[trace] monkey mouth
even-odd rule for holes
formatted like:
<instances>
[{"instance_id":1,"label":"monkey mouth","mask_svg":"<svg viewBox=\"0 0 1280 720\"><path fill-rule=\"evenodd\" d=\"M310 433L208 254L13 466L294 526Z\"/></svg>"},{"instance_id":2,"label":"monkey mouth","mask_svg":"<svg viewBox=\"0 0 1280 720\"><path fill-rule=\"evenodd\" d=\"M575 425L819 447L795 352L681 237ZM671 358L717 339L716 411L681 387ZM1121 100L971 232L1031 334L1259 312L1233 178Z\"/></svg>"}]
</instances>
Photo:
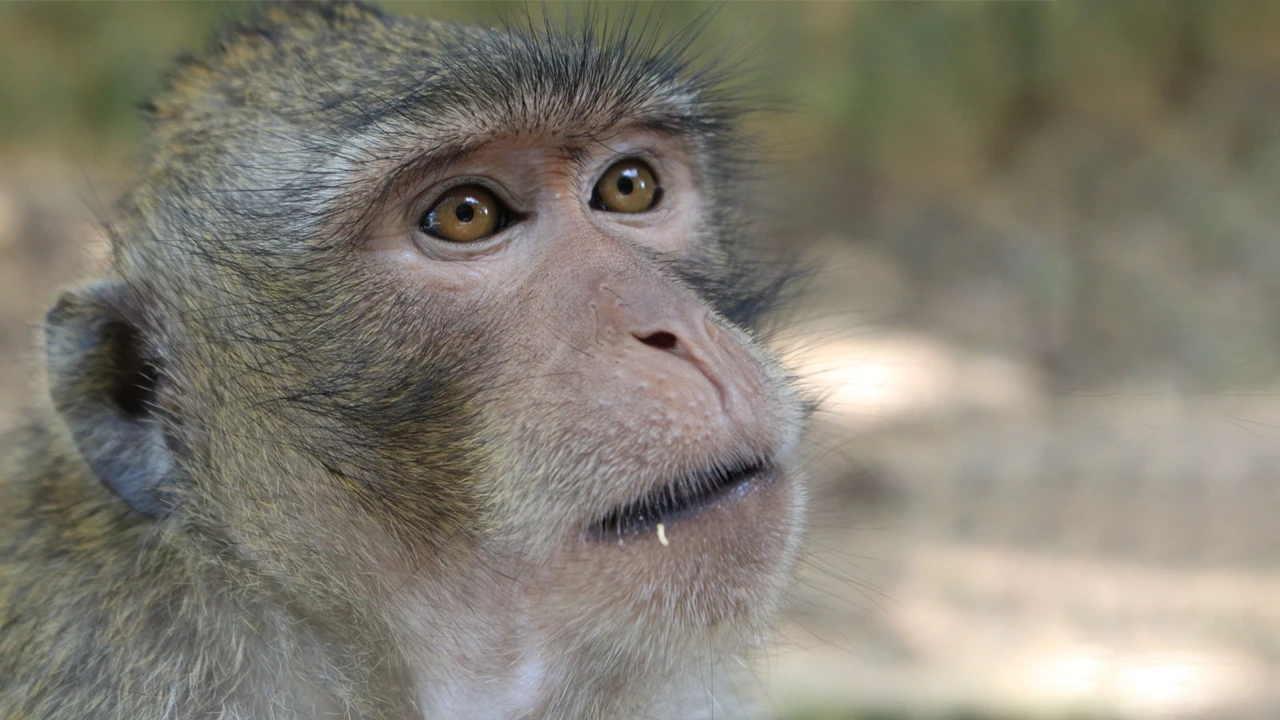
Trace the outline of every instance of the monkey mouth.
<instances>
[{"instance_id":1,"label":"monkey mouth","mask_svg":"<svg viewBox=\"0 0 1280 720\"><path fill-rule=\"evenodd\" d=\"M746 462L716 466L689 474L652 490L635 500L617 508L598 521L591 529L596 536L617 536L651 531L658 524L694 515L746 490L752 485L763 481L772 475L772 464L760 457Z\"/></svg>"}]
</instances>

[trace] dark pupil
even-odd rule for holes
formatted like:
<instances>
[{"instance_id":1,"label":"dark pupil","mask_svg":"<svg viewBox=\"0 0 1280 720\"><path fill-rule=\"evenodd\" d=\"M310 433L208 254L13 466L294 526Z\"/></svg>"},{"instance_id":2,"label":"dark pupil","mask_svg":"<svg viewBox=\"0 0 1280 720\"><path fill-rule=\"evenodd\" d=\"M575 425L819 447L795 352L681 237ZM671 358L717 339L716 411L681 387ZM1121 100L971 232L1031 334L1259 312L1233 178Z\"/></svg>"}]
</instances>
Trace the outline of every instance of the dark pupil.
<instances>
[{"instance_id":1,"label":"dark pupil","mask_svg":"<svg viewBox=\"0 0 1280 720\"><path fill-rule=\"evenodd\" d=\"M455 209L455 216L460 222L467 223L474 219L475 213L473 206L468 203L458 205Z\"/></svg>"},{"instance_id":2,"label":"dark pupil","mask_svg":"<svg viewBox=\"0 0 1280 720\"><path fill-rule=\"evenodd\" d=\"M623 195L628 195L632 193L634 189L634 183L630 177L622 176L618 178L616 185L619 192Z\"/></svg>"}]
</instances>

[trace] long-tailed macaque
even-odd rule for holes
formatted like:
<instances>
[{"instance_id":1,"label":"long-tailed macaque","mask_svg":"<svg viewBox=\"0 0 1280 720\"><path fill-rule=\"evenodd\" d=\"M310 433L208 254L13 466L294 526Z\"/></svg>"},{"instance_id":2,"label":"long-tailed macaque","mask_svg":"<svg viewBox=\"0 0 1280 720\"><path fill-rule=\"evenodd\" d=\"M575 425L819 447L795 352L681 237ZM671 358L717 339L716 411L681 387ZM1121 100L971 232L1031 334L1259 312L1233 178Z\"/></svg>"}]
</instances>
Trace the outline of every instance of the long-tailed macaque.
<instances>
[{"instance_id":1,"label":"long-tailed macaque","mask_svg":"<svg viewBox=\"0 0 1280 720\"><path fill-rule=\"evenodd\" d=\"M680 50L620 24L609 30L497 30L394 17L360 3L268 6L202 57L184 62L146 109L152 126L147 156L111 222L111 269L59 299L47 316L47 376L53 411L10 442L0 478L0 717L6 720L327 718L560 719L735 717L725 680L767 627L794 562L804 504L795 451L808 406L750 329L778 286L740 257L743 208L734 184L740 159L735 106L707 73L689 69Z\"/></svg>"}]
</instances>

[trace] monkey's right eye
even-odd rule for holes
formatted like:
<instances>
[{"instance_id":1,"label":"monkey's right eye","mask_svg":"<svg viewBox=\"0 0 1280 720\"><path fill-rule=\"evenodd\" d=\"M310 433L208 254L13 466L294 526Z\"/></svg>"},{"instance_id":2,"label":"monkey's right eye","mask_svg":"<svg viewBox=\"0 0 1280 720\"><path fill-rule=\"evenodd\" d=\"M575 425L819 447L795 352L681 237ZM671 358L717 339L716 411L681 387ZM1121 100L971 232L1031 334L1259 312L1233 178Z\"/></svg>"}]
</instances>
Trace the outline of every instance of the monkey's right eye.
<instances>
[{"instance_id":1,"label":"monkey's right eye","mask_svg":"<svg viewBox=\"0 0 1280 720\"><path fill-rule=\"evenodd\" d=\"M477 185L465 185L448 190L423 217L419 224L420 229L427 234L453 243L470 243L482 240L511 224L512 214L491 192Z\"/></svg>"}]
</instances>

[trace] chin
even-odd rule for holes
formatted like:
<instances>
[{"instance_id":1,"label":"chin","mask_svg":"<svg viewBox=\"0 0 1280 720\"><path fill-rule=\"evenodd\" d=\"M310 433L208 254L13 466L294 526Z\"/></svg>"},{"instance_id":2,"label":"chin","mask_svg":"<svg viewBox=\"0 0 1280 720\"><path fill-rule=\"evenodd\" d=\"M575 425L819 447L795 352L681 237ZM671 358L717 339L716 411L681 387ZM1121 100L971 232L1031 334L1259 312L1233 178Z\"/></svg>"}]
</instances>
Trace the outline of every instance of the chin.
<instances>
[{"instance_id":1,"label":"chin","mask_svg":"<svg viewBox=\"0 0 1280 720\"><path fill-rule=\"evenodd\" d=\"M799 540L805 498L797 472L763 460L715 470L711 482L697 484L679 483L679 487L698 487L697 491L680 492L662 485L610 511L568 540L544 574L547 592L575 600L582 612L567 620L583 632L608 634L610 629L629 634L650 634L666 643L688 641L692 647L706 647L709 638L740 644L754 636L773 615L780 593L789 581Z\"/></svg>"}]
</instances>

